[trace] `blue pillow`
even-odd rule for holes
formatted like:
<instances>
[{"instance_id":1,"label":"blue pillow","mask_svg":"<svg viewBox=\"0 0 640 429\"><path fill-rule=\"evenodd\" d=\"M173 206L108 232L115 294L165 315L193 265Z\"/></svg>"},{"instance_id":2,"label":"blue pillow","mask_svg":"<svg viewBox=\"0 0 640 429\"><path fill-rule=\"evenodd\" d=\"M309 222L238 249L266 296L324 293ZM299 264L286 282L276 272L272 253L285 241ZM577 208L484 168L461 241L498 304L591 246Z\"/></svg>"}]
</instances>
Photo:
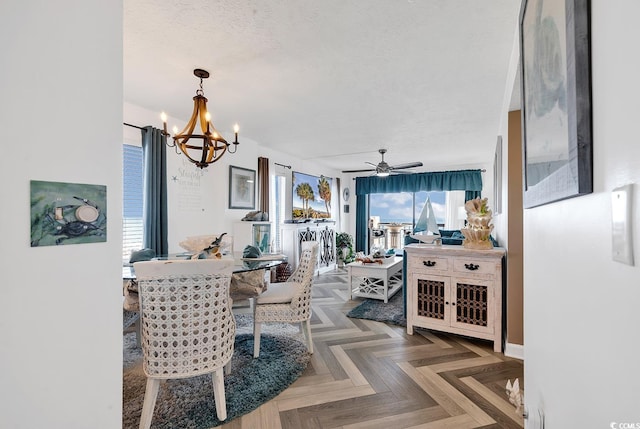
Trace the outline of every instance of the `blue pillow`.
<instances>
[{"instance_id":1,"label":"blue pillow","mask_svg":"<svg viewBox=\"0 0 640 429\"><path fill-rule=\"evenodd\" d=\"M463 239L465 238L463 234L459 231L457 229L456 232L455 230L451 236L452 239Z\"/></svg>"},{"instance_id":2,"label":"blue pillow","mask_svg":"<svg viewBox=\"0 0 640 429\"><path fill-rule=\"evenodd\" d=\"M441 229L439 230L441 237L452 237L454 233L459 232L459 230L449 230Z\"/></svg>"}]
</instances>

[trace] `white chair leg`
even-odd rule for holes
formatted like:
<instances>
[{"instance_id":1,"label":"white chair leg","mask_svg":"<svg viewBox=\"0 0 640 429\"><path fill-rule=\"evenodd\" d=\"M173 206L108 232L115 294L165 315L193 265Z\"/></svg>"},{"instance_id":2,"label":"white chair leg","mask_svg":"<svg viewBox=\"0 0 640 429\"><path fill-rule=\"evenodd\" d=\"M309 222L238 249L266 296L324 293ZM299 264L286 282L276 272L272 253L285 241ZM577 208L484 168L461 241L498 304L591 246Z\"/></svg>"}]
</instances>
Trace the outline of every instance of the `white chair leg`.
<instances>
[{"instance_id":1,"label":"white chair leg","mask_svg":"<svg viewBox=\"0 0 640 429\"><path fill-rule=\"evenodd\" d=\"M214 392L214 397L216 409L216 413L219 420L224 421L227 417L226 402L224 384L224 376L223 369L219 367L212 375L213 388Z\"/></svg>"},{"instance_id":2,"label":"white chair leg","mask_svg":"<svg viewBox=\"0 0 640 429\"><path fill-rule=\"evenodd\" d=\"M260 347L260 339L261 323L257 322L254 321L254 358L255 358L259 357Z\"/></svg>"},{"instance_id":3,"label":"white chair leg","mask_svg":"<svg viewBox=\"0 0 640 429\"><path fill-rule=\"evenodd\" d=\"M224 366L224 374L226 375L230 375L231 373L231 358L228 363Z\"/></svg>"},{"instance_id":4,"label":"white chair leg","mask_svg":"<svg viewBox=\"0 0 640 429\"><path fill-rule=\"evenodd\" d=\"M139 429L149 429L151 424L154 409L159 389L160 384L160 380L158 379L147 378L147 380L142 411Z\"/></svg>"},{"instance_id":5,"label":"white chair leg","mask_svg":"<svg viewBox=\"0 0 640 429\"><path fill-rule=\"evenodd\" d=\"M311 326L310 319L305 320L307 321L302 322L305 326L306 324L306 329L304 329L304 333L306 338L309 352L313 354L313 346L311 334Z\"/></svg>"}]
</instances>

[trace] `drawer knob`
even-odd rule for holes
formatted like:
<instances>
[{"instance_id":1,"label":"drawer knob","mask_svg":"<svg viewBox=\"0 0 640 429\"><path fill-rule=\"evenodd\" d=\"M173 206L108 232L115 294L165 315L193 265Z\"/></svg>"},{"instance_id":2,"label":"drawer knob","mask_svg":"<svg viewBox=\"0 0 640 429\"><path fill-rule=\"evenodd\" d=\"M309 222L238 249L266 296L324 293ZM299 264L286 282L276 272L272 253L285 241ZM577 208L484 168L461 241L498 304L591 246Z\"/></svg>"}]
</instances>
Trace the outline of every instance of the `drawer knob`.
<instances>
[{"instance_id":1,"label":"drawer knob","mask_svg":"<svg viewBox=\"0 0 640 429\"><path fill-rule=\"evenodd\" d=\"M471 264L466 264L464 265L466 269L473 271L478 269L479 267L479 265L478 264L474 264L470 263Z\"/></svg>"},{"instance_id":2,"label":"drawer knob","mask_svg":"<svg viewBox=\"0 0 640 429\"><path fill-rule=\"evenodd\" d=\"M436 265L436 262L434 261L429 260L427 261L423 261L423 264L428 267L432 267Z\"/></svg>"}]
</instances>

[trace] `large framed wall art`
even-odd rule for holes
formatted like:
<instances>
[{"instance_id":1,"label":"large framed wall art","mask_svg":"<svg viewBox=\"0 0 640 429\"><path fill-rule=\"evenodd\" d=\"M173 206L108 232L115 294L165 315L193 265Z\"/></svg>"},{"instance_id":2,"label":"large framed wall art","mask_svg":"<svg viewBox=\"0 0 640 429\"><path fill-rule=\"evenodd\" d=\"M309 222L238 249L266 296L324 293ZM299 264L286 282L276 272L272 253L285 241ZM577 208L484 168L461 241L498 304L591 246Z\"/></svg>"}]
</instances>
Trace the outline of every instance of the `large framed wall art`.
<instances>
[{"instance_id":1,"label":"large framed wall art","mask_svg":"<svg viewBox=\"0 0 640 429\"><path fill-rule=\"evenodd\" d=\"M524 158L524 207L529 208L585 194L592 193L592 147L589 0L523 0L520 15L520 31L522 82L522 111Z\"/></svg>"}]
</instances>

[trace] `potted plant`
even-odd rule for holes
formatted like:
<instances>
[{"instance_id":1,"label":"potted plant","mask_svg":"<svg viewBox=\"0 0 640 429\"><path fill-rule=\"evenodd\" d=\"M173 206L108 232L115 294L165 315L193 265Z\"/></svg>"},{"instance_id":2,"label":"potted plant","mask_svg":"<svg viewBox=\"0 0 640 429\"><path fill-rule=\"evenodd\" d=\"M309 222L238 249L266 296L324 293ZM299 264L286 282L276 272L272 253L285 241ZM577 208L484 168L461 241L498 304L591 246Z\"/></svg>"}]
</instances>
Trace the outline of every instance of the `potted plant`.
<instances>
[{"instance_id":1,"label":"potted plant","mask_svg":"<svg viewBox=\"0 0 640 429\"><path fill-rule=\"evenodd\" d=\"M353 246L353 237L349 233L343 232L336 235L336 242L338 265L339 267L343 267L345 263L346 264L355 261L355 254Z\"/></svg>"}]
</instances>

